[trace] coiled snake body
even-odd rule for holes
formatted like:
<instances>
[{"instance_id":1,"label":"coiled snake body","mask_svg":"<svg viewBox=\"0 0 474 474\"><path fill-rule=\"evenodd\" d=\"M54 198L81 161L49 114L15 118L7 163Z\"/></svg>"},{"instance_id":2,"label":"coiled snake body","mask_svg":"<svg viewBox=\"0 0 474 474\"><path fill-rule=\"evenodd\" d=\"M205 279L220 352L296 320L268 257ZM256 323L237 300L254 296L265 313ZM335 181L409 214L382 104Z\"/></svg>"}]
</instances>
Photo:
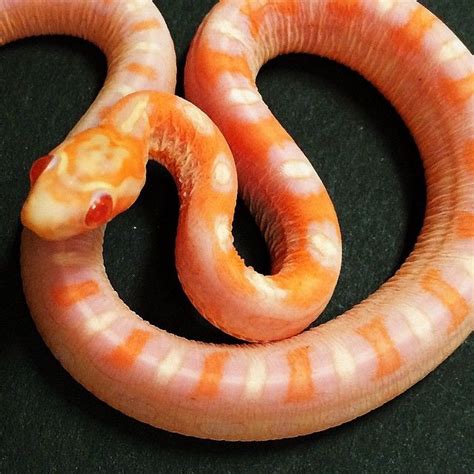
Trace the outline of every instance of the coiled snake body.
<instances>
[{"instance_id":1,"label":"coiled snake body","mask_svg":"<svg viewBox=\"0 0 474 474\"><path fill-rule=\"evenodd\" d=\"M187 97L200 108L174 96L175 62L172 43L162 17L149 0L110 1L0 0L0 38L3 43L32 34L57 33L83 36L99 45L109 57L109 73L105 86L85 116L60 146L34 164L30 173L32 189L23 209L22 272L26 297L39 331L58 359L75 378L98 397L127 414L157 427L199 437L234 440L258 440L295 436L320 430L348 421L386 402L419 380L440 363L472 332L473 298L474 65L472 55L444 24L418 3L410 0L222 0L207 16L193 41L186 65L185 84ZM414 135L424 162L428 191L425 223L414 251L395 276L369 298L339 318L298 335L321 312L333 291L340 267L341 241L335 213L322 183L302 153L265 106L255 86L255 77L264 61L286 52L310 52L337 60L362 73L394 104ZM183 287L200 312L218 327L245 340L268 343L237 346L210 345L186 340L151 326L129 310L111 288L101 263L103 224L131 205L142 187L148 155L166 164L178 183L181 206L175 258ZM238 177L241 191L265 234L273 258L272 275L266 277L245 266L232 245L231 225Z\"/></svg>"}]
</instances>

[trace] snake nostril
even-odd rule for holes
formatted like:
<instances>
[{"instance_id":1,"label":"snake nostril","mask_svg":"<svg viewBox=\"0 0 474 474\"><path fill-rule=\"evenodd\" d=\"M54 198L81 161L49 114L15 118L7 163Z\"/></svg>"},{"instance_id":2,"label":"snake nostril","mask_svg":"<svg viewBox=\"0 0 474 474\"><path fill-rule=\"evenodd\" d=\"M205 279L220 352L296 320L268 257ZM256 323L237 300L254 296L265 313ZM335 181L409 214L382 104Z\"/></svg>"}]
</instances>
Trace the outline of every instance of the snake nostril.
<instances>
[{"instance_id":1,"label":"snake nostril","mask_svg":"<svg viewBox=\"0 0 474 474\"><path fill-rule=\"evenodd\" d=\"M29 175L30 181L30 185L33 186L36 182L39 177L52 161L54 157L51 155L46 155L34 161L30 169Z\"/></svg>"},{"instance_id":2,"label":"snake nostril","mask_svg":"<svg viewBox=\"0 0 474 474\"><path fill-rule=\"evenodd\" d=\"M111 195L104 193L95 199L94 199L86 215L85 224L89 227L96 227L107 222L107 220L111 217L113 206L113 201Z\"/></svg>"}]
</instances>

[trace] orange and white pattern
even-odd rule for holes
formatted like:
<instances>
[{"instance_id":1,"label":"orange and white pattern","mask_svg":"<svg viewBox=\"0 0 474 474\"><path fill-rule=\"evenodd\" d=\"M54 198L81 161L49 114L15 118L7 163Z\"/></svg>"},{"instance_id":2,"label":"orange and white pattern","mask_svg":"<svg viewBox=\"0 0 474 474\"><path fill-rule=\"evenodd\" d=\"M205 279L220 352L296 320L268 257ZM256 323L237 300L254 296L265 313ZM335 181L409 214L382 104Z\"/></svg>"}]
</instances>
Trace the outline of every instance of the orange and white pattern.
<instances>
[{"instance_id":1,"label":"orange and white pattern","mask_svg":"<svg viewBox=\"0 0 474 474\"><path fill-rule=\"evenodd\" d=\"M175 67L171 38L161 16L150 1L0 0L0 41L4 43L23 36L59 32L88 37L104 49L109 58L109 77L97 100L66 140L32 170L32 188L23 211L22 267L25 293L38 329L57 358L77 380L104 401L135 418L164 429L198 437L233 440L260 440L296 436L328 428L362 415L398 395L435 368L472 332L474 316L473 288L474 204L474 61L472 55L443 23L414 0L220 0L203 22L191 46L185 71L186 96L199 108L173 95ZM428 193L425 223L414 251L396 275L366 300L334 320L298 335L324 308L333 291L341 264L341 242L335 211L321 181L301 151L264 104L254 82L261 64L274 56L291 51L319 54L341 62L365 75L393 103L413 133L424 161ZM143 184L147 156L163 162L176 178L182 205L176 245L176 262L184 289L201 313L217 326L248 341L278 341L267 344L220 346L185 340L150 325L132 313L116 295L103 271L101 225L131 205ZM237 190L237 175L242 193L265 233L273 259L273 275L264 276L245 266L233 247L231 225ZM78 20L73 26L67 19L73 13Z\"/></svg>"}]
</instances>

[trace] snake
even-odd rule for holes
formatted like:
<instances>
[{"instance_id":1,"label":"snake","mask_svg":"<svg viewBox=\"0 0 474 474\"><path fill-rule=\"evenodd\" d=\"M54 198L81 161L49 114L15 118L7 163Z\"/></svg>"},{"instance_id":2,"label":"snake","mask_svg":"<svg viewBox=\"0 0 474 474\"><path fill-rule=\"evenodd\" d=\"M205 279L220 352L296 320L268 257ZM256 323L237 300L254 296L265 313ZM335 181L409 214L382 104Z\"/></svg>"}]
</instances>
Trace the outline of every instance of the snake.
<instances>
[{"instance_id":1,"label":"snake","mask_svg":"<svg viewBox=\"0 0 474 474\"><path fill-rule=\"evenodd\" d=\"M105 85L88 111L58 147L33 163L30 172L31 188L22 210L21 270L26 300L41 336L65 369L90 392L119 411L156 427L194 437L235 441L282 439L316 432L353 420L399 395L434 369L471 334L474 318L473 286L474 192L474 61L471 53L445 24L415 0L220 0L204 19L191 44L185 67L186 100L175 96L176 60L171 37L163 18L151 0L0 0L0 44L39 34L66 34L88 39L104 51L109 62ZM424 223L414 249L395 275L365 300L334 319L304 331L330 301L341 266L341 235L332 201L309 161L268 109L255 85L260 66L275 56L292 52L316 54L341 63L365 76L392 103L412 133L422 158L428 192ZM181 205L176 240L176 263L183 289L201 314L220 329L246 342L236 345L214 344L188 340L155 327L132 312L113 290L105 271L102 254L105 224L132 205L144 183L147 159L160 161L175 178ZM233 245L232 220L238 190L250 208L266 239L272 259L271 275L262 275L244 264Z\"/></svg>"}]
</instances>

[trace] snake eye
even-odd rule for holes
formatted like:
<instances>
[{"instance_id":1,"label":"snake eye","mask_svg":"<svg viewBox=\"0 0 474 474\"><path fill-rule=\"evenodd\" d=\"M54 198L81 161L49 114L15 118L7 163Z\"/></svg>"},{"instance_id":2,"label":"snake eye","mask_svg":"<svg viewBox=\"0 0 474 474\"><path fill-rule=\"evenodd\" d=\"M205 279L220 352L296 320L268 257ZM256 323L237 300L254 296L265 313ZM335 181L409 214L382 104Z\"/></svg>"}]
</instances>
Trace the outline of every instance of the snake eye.
<instances>
[{"instance_id":1,"label":"snake eye","mask_svg":"<svg viewBox=\"0 0 474 474\"><path fill-rule=\"evenodd\" d=\"M113 207L113 201L111 196L107 193L103 193L94 200L89 208L85 218L85 224L89 227L93 228L106 223L110 217L112 213Z\"/></svg>"},{"instance_id":2,"label":"snake eye","mask_svg":"<svg viewBox=\"0 0 474 474\"><path fill-rule=\"evenodd\" d=\"M33 186L36 182L39 177L52 161L54 157L51 155L46 155L34 161L30 169L29 175L30 181L30 185Z\"/></svg>"}]
</instances>

